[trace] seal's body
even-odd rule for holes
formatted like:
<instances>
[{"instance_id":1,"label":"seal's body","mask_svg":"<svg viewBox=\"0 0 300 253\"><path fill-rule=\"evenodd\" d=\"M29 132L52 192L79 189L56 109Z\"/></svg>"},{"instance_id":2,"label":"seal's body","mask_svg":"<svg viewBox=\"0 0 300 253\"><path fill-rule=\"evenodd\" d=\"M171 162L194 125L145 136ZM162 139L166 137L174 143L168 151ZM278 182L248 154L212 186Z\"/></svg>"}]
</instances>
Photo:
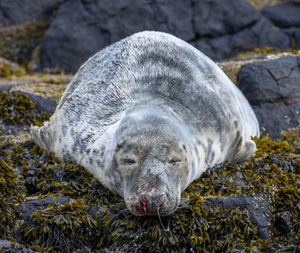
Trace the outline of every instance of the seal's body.
<instances>
[{"instance_id":1,"label":"seal's body","mask_svg":"<svg viewBox=\"0 0 300 253\"><path fill-rule=\"evenodd\" d=\"M127 206L131 212L138 215L159 213L165 216L175 211L179 203L181 192L207 168L226 161L244 161L254 154L256 147L250 136L259 136L259 126L254 113L245 97L214 62L187 43L169 34L158 32L141 32L126 38L100 51L83 64L67 88L53 116L43 127L32 127L31 134L34 141L41 147L55 152L58 157L82 164L90 172L105 186L124 197Z\"/></svg>"}]
</instances>

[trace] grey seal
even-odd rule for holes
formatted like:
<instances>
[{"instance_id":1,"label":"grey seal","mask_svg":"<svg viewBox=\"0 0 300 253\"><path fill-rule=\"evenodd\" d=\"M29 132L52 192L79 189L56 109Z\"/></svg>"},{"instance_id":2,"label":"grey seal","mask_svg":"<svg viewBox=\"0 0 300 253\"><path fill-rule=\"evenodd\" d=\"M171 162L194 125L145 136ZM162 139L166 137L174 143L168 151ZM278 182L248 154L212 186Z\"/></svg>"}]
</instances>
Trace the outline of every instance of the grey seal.
<instances>
[{"instance_id":1,"label":"grey seal","mask_svg":"<svg viewBox=\"0 0 300 253\"><path fill-rule=\"evenodd\" d=\"M169 215L175 211L180 201L181 192L206 169L227 160L237 162L250 158L256 150L256 144L251 140L251 136L259 136L259 127L255 114L244 96L215 63L195 48L182 40L166 33L147 31L134 34L98 52L82 65L66 89L52 117L41 127L31 127L31 135L34 142L44 149L55 152L59 158L81 164L105 186L123 197L129 210L135 215Z\"/></svg>"}]
</instances>

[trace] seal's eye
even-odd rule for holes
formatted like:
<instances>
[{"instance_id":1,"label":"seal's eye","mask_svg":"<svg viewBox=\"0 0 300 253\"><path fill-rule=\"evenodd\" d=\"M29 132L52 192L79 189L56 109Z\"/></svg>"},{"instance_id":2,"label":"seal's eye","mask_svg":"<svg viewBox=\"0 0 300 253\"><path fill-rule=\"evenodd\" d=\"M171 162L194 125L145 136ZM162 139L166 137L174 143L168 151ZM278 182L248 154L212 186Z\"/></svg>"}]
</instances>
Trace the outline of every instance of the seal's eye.
<instances>
[{"instance_id":1,"label":"seal's eye","mask_svg":"<svg viewBox=\"0 0 300 253\"><path fill-rule=\"evenodd\" d=\"M124 165L132 165L136 163L136 161L132 159L130 159L126 158L128 159L123 159L122 162Z\"/></svg>"},{"instance_id":2,"label":"seal's eye","mask_svg":"<svg viewBox=\"0 0 300 253\"><path fill-rule=\"evenodd\" d=\"M168 164L173 165L175 165L179 163L181 161L178 159L171 159L168 163Z\"/></svg>"}]
</instances>

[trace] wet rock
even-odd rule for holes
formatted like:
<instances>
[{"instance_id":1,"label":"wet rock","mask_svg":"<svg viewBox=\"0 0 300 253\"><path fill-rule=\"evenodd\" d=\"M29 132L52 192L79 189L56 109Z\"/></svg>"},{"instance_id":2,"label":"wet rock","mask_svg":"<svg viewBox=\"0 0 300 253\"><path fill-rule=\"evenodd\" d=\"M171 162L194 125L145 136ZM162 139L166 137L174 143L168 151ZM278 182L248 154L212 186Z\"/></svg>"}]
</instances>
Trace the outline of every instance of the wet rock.
<instances>
[{"instance_id":1,"label":"wet rock","mask_svg":"<svg viewBox=\"0 0 300 253\"><path fill-rule=\"evenodd\" d=\"M269 6L265 7L262 11L262 14L272 21L276 26L284 28L291 27L300 27L300 2L286 2L288 3L284 3L273 6Z\"/></svg>"},{"instance_id":2,"label":"wet rock","mask_svg":"<svg viewBox=\"0 0 300 253\"><path fill-rule=\"evenodd\" d=\"M256 62L242 66L238 74L237 80L238 86L248 99L254 110L260 123L261 128L263 135L268 134L273 138L280 138L282 130L286 130L290 128L299 126L300 122L300 56L287 56L275 60Z\"/></svg>"},{"instance_id":3,"label":"wet rock","mask_svg":"<svg viewBox=\"0 0 300 253\"><path fill-rule=\"evenodd\" d=\"M33 212L35 212L47 207L48 205L54 201L54 198L52 197L45 197L47 198L35 199L29 200L22 203L18 205L19 217L19 219L26 220L26 221L30 220L30 214ZM61 204L68 203L69 201L69 197L57 196L56 199L56 203Z\"/></svg>"},{"instance_id":4,"label":"wet rock","mask_svg":"<svg viewBox=\"0 0 300 253\"><path fill-rule=\"evenodd\" d=\"M260 236L264 239L268 239L270 237L271 233L270 229L271 219L270 211L268 201L268 195L264 194L257 193L257 194L251 196L239 195L235 196L231 196L227 198L209 198L204 201L204 206L211 206L215 208L218 207L221 209L229 209L233 210L234 209L247 210L251 221L254 225L258 226Z\"/></svg>"},{"instance_id":5,"label":"wet rock","mask_svg":"<svg viewBox=\"0 0 300 253\"><path fill-rule=\"evenodd\" d=\"M29 253L40 252L38 251L32 250L24 247L23 245L13 242L6 240L1 240L0 238L0 249L1 253L9 253L16 252L14 253L20 252Z\"/></svg>"}]
</instances>

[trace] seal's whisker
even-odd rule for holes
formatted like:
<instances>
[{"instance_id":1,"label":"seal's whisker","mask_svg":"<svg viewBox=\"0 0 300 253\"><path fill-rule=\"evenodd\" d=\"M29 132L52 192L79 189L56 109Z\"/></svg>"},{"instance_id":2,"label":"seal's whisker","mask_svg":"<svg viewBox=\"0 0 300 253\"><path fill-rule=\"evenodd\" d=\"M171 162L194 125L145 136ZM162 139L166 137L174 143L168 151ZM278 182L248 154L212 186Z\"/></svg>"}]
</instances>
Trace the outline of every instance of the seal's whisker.
<instances>
[{"instance_id":1,"label":"seal's whisker","mask_svg":"<svg viewBox=\"0 0 300 253\"><path fill-rule=\"evenodd\" d=\"M169 227L166 229L163 224L159 213L159 204L157 208L157 213L160 223L162 226L163 230L167 232L170 231Z\"/></svg>"},{"instance_id":2,"label":"seal's whisker","mask_svg":"<svg viewBox=\"0 0 300 253\"><path fill-rule=\"evenodd\" d=\"M189 199L180 199L179 206L178 204L178 209L183 209L188 207L189 205Z\"/></svg>"}]
</instances>

